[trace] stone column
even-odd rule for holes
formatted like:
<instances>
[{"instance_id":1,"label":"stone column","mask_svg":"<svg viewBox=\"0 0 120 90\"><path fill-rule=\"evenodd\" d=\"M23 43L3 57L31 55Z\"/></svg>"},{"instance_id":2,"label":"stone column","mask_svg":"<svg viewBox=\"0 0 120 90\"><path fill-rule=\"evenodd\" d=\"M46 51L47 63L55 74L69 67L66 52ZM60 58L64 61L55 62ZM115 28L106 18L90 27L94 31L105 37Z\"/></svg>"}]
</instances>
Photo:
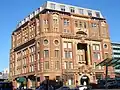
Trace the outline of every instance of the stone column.
<instances>
[{"instance_id":1,"label":"stone column","mask_svg":"<svg viewBox=\"0 0 120 90\"><path fill-rule=\"evenodd\" d=\"M91 64L90 52L89 44L87 44L87 53L88 65L92 65Z\"/></svg>"}]
</instances>

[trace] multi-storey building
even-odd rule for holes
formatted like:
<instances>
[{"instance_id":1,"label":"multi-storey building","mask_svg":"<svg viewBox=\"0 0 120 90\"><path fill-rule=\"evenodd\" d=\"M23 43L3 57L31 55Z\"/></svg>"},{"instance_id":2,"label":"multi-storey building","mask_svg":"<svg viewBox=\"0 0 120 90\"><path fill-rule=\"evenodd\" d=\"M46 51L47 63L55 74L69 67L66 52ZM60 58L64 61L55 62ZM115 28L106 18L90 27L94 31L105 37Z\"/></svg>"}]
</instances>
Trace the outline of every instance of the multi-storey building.
<instances>
[{"instance_id":1,"label":"multi-storey building","mask_svg":"<svg viewBox=\"0 0 120 90\"><path fill-rule=\"evenodd\" d=\"M45 4L32 13L27 17L19 23L15 31L13 31L11 38L12 38L11 43L12 41L11 47L12 45L10 52L10 73L11 79L15 82L13 83L17 83L17 78L26 76L28 80L28 87L34 85L35 80L41 82L45 79L49 78L50 79L61 79L68 82L69 85L73 84L80 83L79 81L81 77L81 76L86 75L90 78L90 82L95 82L97 78L99 78L104 77L105 71L104 67L98 66L100 67L96 67L96 64L108 57L111 57L111 43L108 29L108 25L106 20L102 15L100 11L84 8L54 2L48 1ZM110 73L111 75L114 73Z\"/></svg>"},{"instance_id":2,"label":"multi-storey building","mask_svg":"<svg viewBox=\"0 0 120 90\"><path fill-rule=\"evenodd\" d=\"M117 60L117 62L120 62L120 43L114 42L111 43L112 49L112 56L114 60ZM117 64L116 64L115 68L115 72L118 73L120 72L120 67L119 63Z\"/></svg>"}]
</instances>

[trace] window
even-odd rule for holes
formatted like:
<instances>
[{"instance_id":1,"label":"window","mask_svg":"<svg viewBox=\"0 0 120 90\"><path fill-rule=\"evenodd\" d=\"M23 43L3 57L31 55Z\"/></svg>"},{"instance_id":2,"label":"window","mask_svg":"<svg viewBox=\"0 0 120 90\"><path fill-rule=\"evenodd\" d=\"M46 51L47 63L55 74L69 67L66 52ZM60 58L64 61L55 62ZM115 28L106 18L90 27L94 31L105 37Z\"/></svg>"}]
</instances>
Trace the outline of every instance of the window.
<instances>
[{"instance_id":1,"label":"window","mask_svg":"<svg viewBox=\"0 0 120 90\"><path fill-rule=\"evenodd\" d=\"M79 25L79 27L82 28L82 22L80 20Z\"/></svg>"},{"instance_id":2,"label":"window","mask_svg":"<svg viewBox=\"0 0 120 90\"><path fill-rule=\"evenodd\" d=\"M98 44L94 44L93 46L93 50L100 50L100 45Z\"/></svg>"},{"instance_id":3,"label":"window","mask_svg":"<svg viewBox=\"0 0 120 90\"><path fill-rule=\"evenodd\" d=\"M95 23L91 23L92 28L93 27L97 27L97 24Z\"/></svg>"},{"instance_id":4,"label":"window","mask_svg":"<svg viewBox=\"0 0 120 90\"><path fill-rule=\"evenodd\" d=\"M88 15L91 16L92 16L92 11L88 10Z\"/></svg>"},{"instance_id":5,"label":"window","mask_svg":"<svg viewBox=\"0 0 120 90\"><path fill-rule=\"evenodd\" d=\"M72 51L64 51L64 54L65 58L71 58L72 60Z\"/></svg>"},{"instance_id":6,"label":"window","mask_svg":"<svg viewBox=\"0 0 120 90\"><path fill-rule=\"evenodd\" d=\"M96 50L100 50L100 46L98 45L96 45Z\"/></svg>"},{"instance_id":7,"label":"window","mask_svg":"<svg viewBox=\"0 0 120 90\"><path fill-rule=\"evenodd\" d=\"M71 62L69 62L69 69L73 69L73 63Z\"/></svg>"},{"instance_id":8,"label":"window","mask_svg":"<svg viewBox=\"0 0 120 90\"><path fill-rule=\"evenodd\" d=\"M37 58L39 62L40 59L40 52L38 52L38 57Z\"/></svg>"},{"instance_id":9,"label":"window","mask_svg":"<svg viewBox=\"0 0 120 90\"><path fill-rule=\"evenodd\" d=\"M105 58L108 58L109 57L108 53L105 53Z\"/></svg>"},{"instance_id":10,"label":"window","mask_svg":"<svg viewBox=\"0 0 120 90\"><path fill-rule=\"evenodd\" d=\"M49 76L45 76L45 80L49 80Z\"/></svg>"},{"instance_id":11,"label":"window","mask_svg":"<svg viewBox=\"0 0 120 90\"><path fill-rule=\"evenodd\" d=\"M75 27L78 27L78 21L75 21Z\"/></svg>"},{"instance_id":12,"label":"window","mask_svg":"<svg viewBox=\"0 0 120 90\"><path fill-rule=\"evenodd\" d=\"M59 55L59 50L55 50L55 57L57 57L58 59Z\"/></svg>"},{"instance_id":13,"label":"window","mask_svg":"<svg viewBox=\"0 0 120 90\"><path fill-rule=\"evenodd\" d=\"M79 13L83 15L83 9L79 9Z\"/></svg>"},{"instance_id":14,"label":"window","mask_svg":"<svg viewBox=\"0 0 120 90\"><path fill-rule=\"evenodd\" d=\"M49 69L49 61L45 61L44 64L45 68L44 66L45 69Z\"/></svg>"},{"instance_id":15,"label":"window","mask_svg":"<svg viewBox=\"0 0 120 90\"><path fill-rule=\"evenodd\" d=\"M84 59L83 55L78 55L78 61L83 61Z\"/></svg>"},{"instance_id":16,"label":"window","mask_svg":"<svg viewBox=\"0 0 120 90\"><path fill-rule=\"evenodd\" d=\"M94 59L95 59L99 60L100 58L100 53L96 52L94 52Z\"/></svg>"},{"instance_id":17,"label":"window","mask_svg":"<svg viewBox=\"0 0 120 90\"><path fill-rule=\"evenodd\" d=\"M54 24L58 24L58 20L57 19L53 19L53 22Z\"/></svg>"},{"instance_id":18,"label":"window","mask_svg":"<svg viewBox=\"0 0 120 90\"><path fill-rule=\"evenodd\" d=\"M40 70L40 62L38 62L38 70Z\"/></svg>"},{"instance_id":19,"label":"window","mask_svg":"<svg viewBox=\"0 0 120 90\"><path fill-rule=\"evenodd\" d=\"M69 50L68 55L67 57L72 59L72 52L70 51Z\"/></svg>"},{"instance_id":20,"label":"window","mask_svg":"<svg viewBox=\"0 0 120 90\"><path fill-rule=\"evenodd\" d=\"M64 5L60 5L61 11L65 11L65 6Z\"/></svg>"},{"instance_id":21,"label":"window","mask_svg":"<svg viewBox=\"0 0 120 90\"><path fill-rule=\"evenodd\" d=\"M97 63L95 61L93 64L93 68L96 69L96 67Z\"/></svg>"},{"instance_id":22,"label":"window","mask_svg":"<svg viewBox=\"0 0 120 90\"><path fill-rule=\"evenodd\" d=\"M64 64L64 69L67 69L67 61L65 61Z\"/></svg>"},{"instance_id":23,"label":"window","mask_svg":"<svg viewBox=\"0 0 120 90\"><path fill-rule=\"evenodd\" d=\"M63 48L67 48L67 42L64 42L63 44Z\"/></svg>"},{"instance_id":24,"label":"window","mask_svg":"<svg viewBox=\"0 0 120 90\"><path fill-rule=\"evenodd\" d=\"M84 22L84 28L87 28L86 22Z\"/></svg>"},{"instance_id":25,"label":"window","mask_svg":"<svg viewBox=\"0 0 120 90\"><path fill-rule=\"evenodd\" d=\"M64 28L64 33L69 33L69 30L65 29Z\"/></svg>"},{"instance_id":26,"label":"window","mask_svg":"<svg viewBox=\"0 0 120 90\"><path fill-rule=\"evenodd\" d=\"M44 50L44 58L48 58L49 56L49 50Z\"/></svg>"},{"instance_id":27,"label":"window","mask_svg":"<svg viewBox=\"0 0 120 90\"><path fill-rule=\"evenodd\" d=\"M32 73L34 70L34 66L32 64L31 69Z\"/></svg>"},{"instance_id":28,"label":"window","mask_svg":"<svg viewBox=\"0 0 120 90\"><path fill-rule=\"evenodd\" d=\"M31 57L31 62L34 62L34 54L32 54Z\"/></svg>"},{"instance_id":29,"label":"window","mask_svg":"<svg viewBox=\"0 0 120 90\"><path fill-rule=\"evenodd\" d=\"M64 25L68 26L69 24L69 19L64 19Z\"/></svg>"},{"instance_id":30,"label":"window","mask_svg":"<svg viewBox=\"0 0 120 90\"><path fill-rule=\"evenodd\" d=\"M54 31L57 32L58 32L58 28L54 28Z\"/></svg>"},{"instance_id":31,"label":"window","mask_svg":"<svg viewBox=\"0 0 120 90\"><path fill-rule=\"evenodd\" d=\"M65 58L67 58L67 51L64 51Z\"/></svg>"},{"instance_id":32,"label":"window","mask_svg":"<svg viewBox=\"0 0 120 90\"><path fill-rule=\"evenodd\" d=\"M100 17L100 13L98 12L96 12L96 17Z\"/></svg>"},{"instance_id":33,"label":"window","mask_svg":"<svg viewBox=\"0 0 120 90\"><path fill-rule=\"evenodd\" d=\"M48 28L44 28L44 32L48 32Z\"/></svg>"},{"instance_id":34,"label":"window","mask_svg":"<svg viewBox=\"0 0 120 90\"><path fill-rule=\"evenodd\" d=\"M59 61L55 61L55 69L60 69L60 62Z\"/></svg>"},{"instance_id":35,"label":"window","mask_svg":"<svg viewBox=\"0 0 120 90\"><path fill-rule=\"evenodd\" d=\"M75 12L75 9L72 7L70 7L70 12L73 13Z\"/></svg>"},{"instance_id":36,"label":"window","mask_svg":"<svg viewBox=\"0 0 120 90\"><path fill-rule=\"evenodd\" d=\"M68 48L72 48L72 43L70 42L68 42Z\"/></svg>"},{"instance_id":37,"label":"window","mask_svg":"<svg viewBox=\"0 0 120 90\"><path fill-rule=\"evenodd\" d=\"M64 42L63 44L63 48L72 48L72 42Z\"/></svg>"},{"instance_id":38,"label":"window","mask_svg":"<svg viewBox=\"0 0 120 90\"><path fill-rule=\"evenodd\" d=\"M48 24L48 20L44 20L44 24Z\"/></svg>"},{"instance_id":39,"label":"window","mask_svg":"<svg viewBox=\"0 0 120 90\"><path fill-rule=\"evenodd\" d=\"M55 9L55 4L51 3L51 9Z\"/></svg>"}]
</instances>

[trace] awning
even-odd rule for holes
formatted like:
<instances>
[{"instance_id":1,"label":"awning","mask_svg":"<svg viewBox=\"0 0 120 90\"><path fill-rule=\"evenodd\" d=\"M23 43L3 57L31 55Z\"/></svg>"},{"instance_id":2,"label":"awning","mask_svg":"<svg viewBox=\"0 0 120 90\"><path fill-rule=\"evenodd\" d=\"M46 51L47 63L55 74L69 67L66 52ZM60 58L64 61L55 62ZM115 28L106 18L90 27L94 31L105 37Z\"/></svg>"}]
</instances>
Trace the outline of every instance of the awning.
<instances>
[{"instance_id":1,"label":"awning","mask_svg":"<svg viewBox=\"0 0 120 90\"><path fill-rule=\"evenodd\" d=\"M17 80L17 82L21 83L26 81L26 78L24 77L18 77Z\"/></svg>"},{"instance_id":2,"label":"awning","mask_svg":"<svg viewBox=\"0 0 120 90\"><path fill-rule=\"evenodd\" d=\"M100 66L98 65L103 66L107 66L105 65L110 66L115 66L119 64L120 64L120 58L115 59L113 58L106 58L106 59L96 65L96 66Z\"/></svg>"}]
</instances>

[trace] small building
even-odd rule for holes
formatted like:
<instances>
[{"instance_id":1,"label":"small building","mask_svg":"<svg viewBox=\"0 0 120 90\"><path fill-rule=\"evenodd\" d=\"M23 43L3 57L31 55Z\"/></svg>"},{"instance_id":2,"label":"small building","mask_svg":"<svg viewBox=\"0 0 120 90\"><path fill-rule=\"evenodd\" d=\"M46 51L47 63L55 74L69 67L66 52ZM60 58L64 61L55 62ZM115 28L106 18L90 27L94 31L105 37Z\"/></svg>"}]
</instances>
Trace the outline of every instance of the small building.
<instances>
[{"instance_id":1,"label":"small building","mask_svg":"<svg viewBox=\"0 0 120 90\"><path fill-rule=\"evenodd\" d=\"M116 42L112 42L111 44L112 48L112 56L116 61L118 59L119 61L120 55L120 43ZM120 65L119 64L115 66L115 71L116 73L120 73Z\"/></svg>"}]
</instances>

